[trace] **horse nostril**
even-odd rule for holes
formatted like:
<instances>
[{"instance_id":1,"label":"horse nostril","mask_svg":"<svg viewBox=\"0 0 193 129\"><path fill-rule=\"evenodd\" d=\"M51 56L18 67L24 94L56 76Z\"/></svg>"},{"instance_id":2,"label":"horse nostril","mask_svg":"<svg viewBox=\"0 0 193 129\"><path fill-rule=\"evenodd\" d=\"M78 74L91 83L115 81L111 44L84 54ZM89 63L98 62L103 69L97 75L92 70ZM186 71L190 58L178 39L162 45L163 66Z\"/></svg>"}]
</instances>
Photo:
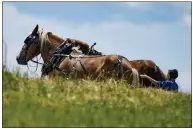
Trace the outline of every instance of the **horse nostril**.
<instances>
[{"instance_id":1,"label":"horse nostril","mask_svg":"<svg viewBox=\"0 0 193 129\"><path fill-rule=\"evenodd\" d=\"M19 61L19 57L17 55L16 59L17 63Z\"/></svg>"},{"instance_id":2,"label":"horse nostril","mask_svg":"<svg viewBox=\"0 0 193 129\"><path fill-rule=\"evenodd\" d=\"M16 60L18 64L22 64L22 63L19 57L17 55Z\"/></svg>"},{"instance_id":3,"label":"horse nostril","mask_svg":"<svg viewBox=\"0 0 193 129\"><path fill-rule=\"evenodd\" d=\"M24 64L20 57L18 55L16 58L17 63L22 65L23 64Z\"/></svg>"}]
</instances>

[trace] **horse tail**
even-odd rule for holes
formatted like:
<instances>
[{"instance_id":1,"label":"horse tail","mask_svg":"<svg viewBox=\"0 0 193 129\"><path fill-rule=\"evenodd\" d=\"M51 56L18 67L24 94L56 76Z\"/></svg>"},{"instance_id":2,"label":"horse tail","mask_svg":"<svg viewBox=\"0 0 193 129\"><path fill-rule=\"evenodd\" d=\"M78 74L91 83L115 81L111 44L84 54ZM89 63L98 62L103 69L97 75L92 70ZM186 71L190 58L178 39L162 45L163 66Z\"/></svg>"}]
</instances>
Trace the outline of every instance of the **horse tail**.
<instances>
[{"instance_id":1,"label":"horse tail","mask_svg":"<svg viewBox=\"0 0 193 129\"><path fill-rule=\"evenodd\" d=\"M132 68L133 79L132 84L134 86L138 86L139 84L139 75L138 71L134 68Z\"/></svg>"},{"instance_id":2,"label":"horse tail","mask_svg":"<svg viewBox=\"0 0 193 129\"><path fill-rule=\"evenodd\" d=\"M137 70L138 69L132 68L132 73L133 77L132 84L134 86L139 86L140 82L139 81L139 74ZM131 64L131 62L125 57L123 55L122 57ZM131 66L132 66L133 65L131 65Z\"/></svg>"}]
</instances>

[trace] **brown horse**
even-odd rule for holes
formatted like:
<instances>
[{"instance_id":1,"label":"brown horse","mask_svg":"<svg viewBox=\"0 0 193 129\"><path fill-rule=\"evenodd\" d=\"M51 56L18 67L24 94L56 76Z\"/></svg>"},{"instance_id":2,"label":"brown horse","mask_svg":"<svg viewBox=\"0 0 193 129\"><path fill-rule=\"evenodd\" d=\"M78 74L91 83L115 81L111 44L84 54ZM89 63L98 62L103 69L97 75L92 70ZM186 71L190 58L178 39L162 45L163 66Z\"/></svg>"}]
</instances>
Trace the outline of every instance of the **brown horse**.
<instances>
[{"instance_id":1,"label":"brown horse","mask_svg":"<svg viewBox=\"0 0 193 129\"><path fill-rule=\"evenodd\" d=\"M65 55L63 61L59 64L58 68L57 66L54 67L55 63L54 65L52 58L43 66L42 71L43 73L48 74L54 70L54 68L57 68L65 77L76 78L81 78L89 76L91 78L102 78L115 77L120 79L121 78L127 80L128 83L134 85L139 85L139 76L137 70L131 67L131 64L130 64L128 59L122 56L118 55L112 55L92 56L88 56L84 54L80 51L75 48L77 47L74 47L71 52L70 55L71 56Z\"/></svg>"},{"instance_id":2,"label":"brown horse","mask_svg":"<svg viewBox=\"0 0 193 129\"><path fill-rule=\"evenodd\" d=\"M79 40L66 39L58 36L54 34L51 32L47 32L42 29L39 30L39 26L37 24L36 26L30 35L25 39L24 44L19 54L16 58L18 64L23 65L27 65L27 62L36 56L40 54L41 54L42 57L44 62L46 62L49 58L50 56L55 50L59 45L67 40L68 40L68 44L70 42L74 44L75 46L79 46L79 48L82 52L86 54L87 53L89 49L89 45L86 43Z\"/></svg>"},{"instance_id":3,"label":"brown horse","mask_svg":"<svg viewBox=\"0 0 193 129\"><path fill-rule=\"evenodd\" d=\"M50 57L52 54L61 43L64 42L64 39L50 32L46 32L42 30L39 30L38 24L29 36L25 39L24 43L25 43L16 59L18 63L19 64L23 65L27 65L27 62L36 56L40 54L41 54L42 57L44 62L47 62ZM110 72L114 71L116 69L118 56L116 55L109 55L105 56L102 56L95 58L94 57L90 58L89 57L84 59L85 65L87 62L88 72L90 74L94 72L93 76L98 76L99 72L100 74L104 72L103 76L104 75L111 76ZM133 76L128 80L134 80L133 83L138 84L138 80L137 78L139 77L136 70L132 68L129 62L126 58L123 58L122 62L121 64L123 68L124 76L128 76L132 74L133 72ZM84 54L88 52L88 50L89 46L85 43L79 41L74 43L77 48L79 45L79 48ZM66 68L66 66L62 63L60 68ZM73 59L69 61L73 61L70 63L73 63L74 59ZM89 67L91 65L94 67ZM66 61L67 59L63 60Z\"/></svg>"},{"instance_id":4,"label":"brown horse","mask_svg":"<svg viewBox=\"0 0 193 129\"><path fill-rule=\"evenodd\" d=\"M132 66L132 67L136 69L140 75L143 74L145 74L151 77L156 80L166 80L167 78L167 77L159 67L151 60L134 60L130 61L130 62ZM146 86L154 86L149 80L140 78L140 84L142 84Z\"/></svg>"}]
</instances>

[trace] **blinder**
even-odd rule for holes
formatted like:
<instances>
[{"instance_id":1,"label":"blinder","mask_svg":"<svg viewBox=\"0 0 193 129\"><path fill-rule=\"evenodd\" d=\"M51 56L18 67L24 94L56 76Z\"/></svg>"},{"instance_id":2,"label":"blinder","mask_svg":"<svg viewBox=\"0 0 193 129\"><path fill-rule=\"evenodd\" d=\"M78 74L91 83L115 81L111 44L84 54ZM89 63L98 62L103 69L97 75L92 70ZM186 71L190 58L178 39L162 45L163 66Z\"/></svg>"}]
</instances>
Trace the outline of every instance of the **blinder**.
<instances>
[{"instance_id":1,"label":"blinder","mask_svg":"<svg viewBox=\"0 0 193 129\"><path fill-rule=\"evenodd\" d=\"M25 43L27 47L29 47L31 43L31 37L29 36L24 40L24 44Z\"/></svg>"},{"instance_id":2,"label":"blinder","mask_svg":"<svg viewBox=\"0 0 193 129\"><path fill-rule=\"evenodd\" d=\"M34 35L29 35L24 41L24 42L26 45L26 49L27 51L32 43L36 43L37 45L38 41L38 40L37 36L39 35L32 36Z\"/></svg>"},{"instance_id":3,"label":"blinder","mask_svg":"<svg viewBox=\"0 0 193 129\"><path fill-rule=\"evenodd\" d=\"M32 35L30 35L27 37L26 38L24 41L25 46L23 46L22 51L21 49L19 57L23 57L19 59L18 57L18 60L20 60L20 64L22 64L26 65L28 61L27 61L26 57L27 59L27 52L31 45L34 43L36 44L40 42L39 41L38 34L34 35L30 34Z\"/></svg>"}]
</instances>

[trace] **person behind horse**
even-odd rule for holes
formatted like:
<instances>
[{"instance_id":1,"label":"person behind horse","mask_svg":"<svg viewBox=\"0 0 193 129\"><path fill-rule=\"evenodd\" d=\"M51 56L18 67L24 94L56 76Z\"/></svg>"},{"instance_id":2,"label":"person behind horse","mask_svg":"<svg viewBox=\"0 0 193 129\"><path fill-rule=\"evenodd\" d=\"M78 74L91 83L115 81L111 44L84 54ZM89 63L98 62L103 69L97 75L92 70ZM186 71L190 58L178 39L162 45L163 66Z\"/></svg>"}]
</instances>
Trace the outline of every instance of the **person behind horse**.
<instances>
[{"instance_id":1,"label":"person behind horse","mask_svg":"<svg viewBox=\"0 0 193 129\"><path fill-rule=\"evenodd\" d=\"M145 78L149 80L153 83L155 84L153 85L156 85L163 89L165 89L169 91L173 91L178 90L178 86L179 87L177 83L176 84L175 80L178 76L178 72L177 69L171 69L173 70L168 70L167 78L168 80L163 81L155 80L147 75L143 74L145 75L140 75L141 78Z\"/></svg>"}]
</instances>

